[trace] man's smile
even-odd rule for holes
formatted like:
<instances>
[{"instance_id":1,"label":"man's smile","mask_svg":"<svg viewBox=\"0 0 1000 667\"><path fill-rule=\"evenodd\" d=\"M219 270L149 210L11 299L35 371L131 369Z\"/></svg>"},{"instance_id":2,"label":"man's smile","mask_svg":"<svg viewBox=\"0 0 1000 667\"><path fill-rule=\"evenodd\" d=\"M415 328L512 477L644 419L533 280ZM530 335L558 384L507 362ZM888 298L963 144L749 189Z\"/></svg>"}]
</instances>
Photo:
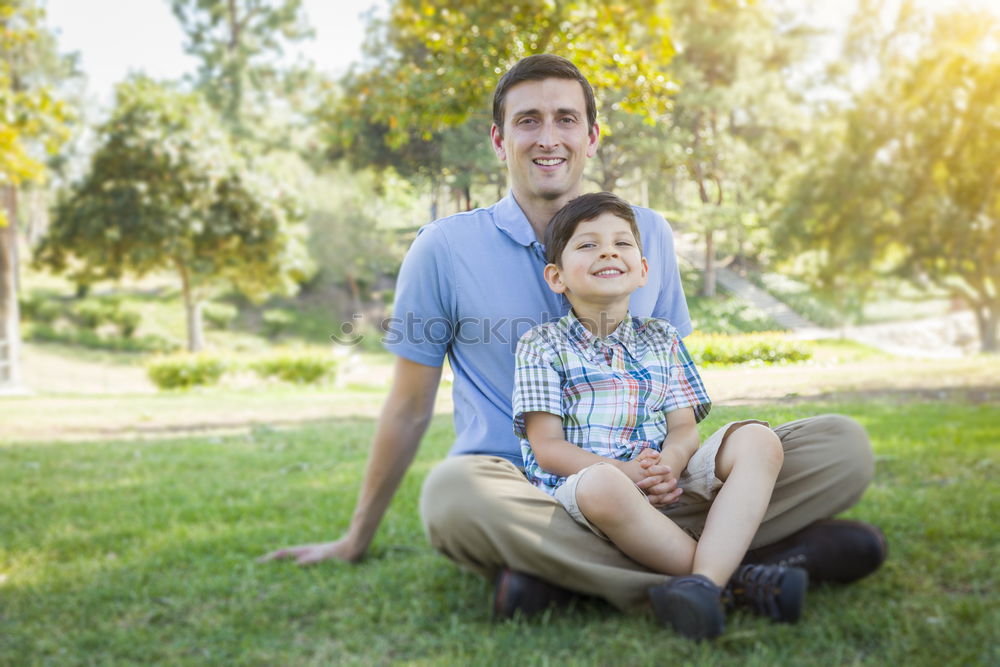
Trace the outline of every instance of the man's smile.
<instances>
[{"instance_id":1,"label":"man's smile","mask_svg":"<svg viewBox=\"0 0 1000 667\"><path fill-rule=\"evenodd\" d=\"M549 166L556 166L565 162L566 162L566 158L554 157L548 158L536 158L532 161L537 165L546 167Z\"/></svg>"}]
</instances>

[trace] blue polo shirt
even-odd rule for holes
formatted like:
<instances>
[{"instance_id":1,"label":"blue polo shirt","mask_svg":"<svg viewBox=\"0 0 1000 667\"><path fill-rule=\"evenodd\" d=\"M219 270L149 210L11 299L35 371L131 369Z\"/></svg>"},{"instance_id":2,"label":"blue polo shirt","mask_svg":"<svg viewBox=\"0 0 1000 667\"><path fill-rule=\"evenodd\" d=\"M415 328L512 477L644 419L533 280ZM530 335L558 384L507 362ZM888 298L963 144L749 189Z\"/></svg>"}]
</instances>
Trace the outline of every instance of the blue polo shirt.
<instances>
[{"instance_id":1,"label":"blue polo shirt","mask_svg":"<svg viewBox=\"0 0 1000 667\"><path fill-rule=\"evenodd\" d=\"M520 443L511 430L516 345L521 335L537 324L558 320L571 309L563 295L553 293L544 281L545 251L512 194L492 206L445 217L421 228L404 260L398 278L395 305L384 345L390 352L423 365L440 366L447 355L454 375L453 393L456 440L449 454L485 454L503 457L520 466L522 462ZM629 309L634 316L667 319L683 337L691 332L690 318L682 291L670 227L660 215L648 209L635 207L643 251L650 268L647 284L631 295Z\"/></svg>"}]
</instances>

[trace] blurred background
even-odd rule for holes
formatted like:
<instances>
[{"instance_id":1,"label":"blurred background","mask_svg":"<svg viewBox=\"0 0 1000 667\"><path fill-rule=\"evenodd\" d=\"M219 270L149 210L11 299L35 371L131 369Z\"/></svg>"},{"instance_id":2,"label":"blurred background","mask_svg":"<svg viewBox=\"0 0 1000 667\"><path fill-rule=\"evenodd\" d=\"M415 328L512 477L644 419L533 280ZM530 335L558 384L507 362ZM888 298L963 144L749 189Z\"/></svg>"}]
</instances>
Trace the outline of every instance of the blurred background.
<instances>
[{"instance_id":1,"label":"blurred background","mask_svg":"<svg viewBox=\"0 0 1000 667\"><path fill-rule=\"evenodd\" d=\"M506 173L489 148L490 100L498 76L524 55L550 51L573 59L596 87L603 142L587 173L587 188L612 191L663 213L674 226L696 329L702 334L783 331L803 337L844 336L918 356L958 356L996 350L1000 297L1000 12L995 2L869 0L845 1L739 0L455 2L408 0L351 3L314 0L0 0L0 248L2 252L0 385L55 392L82 385L98 390L152 387L140 368L155 354L205 350L252 355L278 345L329 346L330 335L345 333L374 353L380 320L391 314L395 273L419 226L437 217L492 203L507 193Z\"/></svg>"}]
</instances>

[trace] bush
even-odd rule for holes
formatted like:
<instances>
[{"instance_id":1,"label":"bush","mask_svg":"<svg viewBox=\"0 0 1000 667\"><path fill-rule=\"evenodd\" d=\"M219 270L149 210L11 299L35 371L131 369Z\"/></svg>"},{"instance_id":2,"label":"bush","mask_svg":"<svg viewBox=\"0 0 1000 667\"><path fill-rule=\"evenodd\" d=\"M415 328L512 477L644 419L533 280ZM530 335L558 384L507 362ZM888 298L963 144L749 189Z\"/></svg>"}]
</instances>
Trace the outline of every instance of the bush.
<instances>
[{"instance_id":1,"label":"bush","mask_svg":"<svg viewBox=\"0 0 1000 667\"><path fill-rule=\"evenodd\" d=\"M223 330L228 329L238 314L238 310L235 306L226 303L208 302L203 305L203 315L206 322L214 328Z\"/></svg>"},{"instance_id":2,"label":"bush","mask_svg":"<svg viewBox=\"0 0 1000 667\"><path fill-rule=\"evenodd\" d=\"M147 364L147 373L151 381L160 389L186 389L196 386L203 386L217 383L226 369L227 364L220 358L205 354L191 355L186 353L172 356L155 359Z\"/></svg>"},{"instance_id":3,"label":"bush","mask_svg":"<svg viewBox=\"0 0 1000 667\"><path fill-rule=\"evenodd\" d=\"M279 353L250 362L249 367L261 378L275 377L283 381L301 384L312 384L334 376L336 365L335 360L327 355L319 353L296 352Z\"/></svg>"},{"instance_id":4,"label":"bush","mask_svg":"<svg viewBox=\"0 0 1000 667\"><path fill-rule=\"evenodd\" d=\"M797 341L788 340L779 334L751 334L731 336L720 334L709 334L695 333L684 342L697 366L725 365L749 363L764 364L789 363L808 360L813 356L807 344Z\"/></svg>"},{"instance_id":5,"label":"bush","mask_svg":"<svg viewBox=\"0 0 1000 667\"><path fill-rule=\"evenodd\" d=\"M293 322L292 315L282 310L273 309L264 311L262 315L263 321L263 331L267 337L275 338L285 331Z\"/></svg>"},{"instance_id":6,"label":"bush","mask_svg":"<svg viewBox=\"0 0 1000 667\"><path fill-rule=\"evenodd\" d=\"M41 324L51 325L63 314L63 306L54 299L35 294L21 299L19 305L20 314L23 319Z\"/></svg>"},{"instance_id":7,"label":"bush","mask_svg":"<svg viewBox=\"0 0 1000 667\"><path fill-rule=\"evenodd\" d=\"M72 307L72 318L78 325L91 330L97 329L103 324L112 322L117 310L117 304L99 301L92 301L88 300L77 303Z\"/></svg>"},{"instance_id":8,"label":"bush","mask_svg":"<svg viewBox=\"0 0 1000 667\"><path fill-rule=\"evenodd\" d=\"M102 335L92 330L60 327L58 328L49 324L33 323L26 327L25 339L33 341L58 343L98 349L126 352L172 352L181 347L176 343L156 334L148 334L137 338Z\"/></svg>"},{"instance_id":9,"label":"bush","mask_svg":"<svg viewBox=\"0 0 1000 667\"><path fill-rule=\"evenodd\" d=\"M142 319L141 314L135 310L127 309L116 309L111 315L110 320L118 329L122 337L126 339L132 338Z\"/></svg>"}]
</instances>

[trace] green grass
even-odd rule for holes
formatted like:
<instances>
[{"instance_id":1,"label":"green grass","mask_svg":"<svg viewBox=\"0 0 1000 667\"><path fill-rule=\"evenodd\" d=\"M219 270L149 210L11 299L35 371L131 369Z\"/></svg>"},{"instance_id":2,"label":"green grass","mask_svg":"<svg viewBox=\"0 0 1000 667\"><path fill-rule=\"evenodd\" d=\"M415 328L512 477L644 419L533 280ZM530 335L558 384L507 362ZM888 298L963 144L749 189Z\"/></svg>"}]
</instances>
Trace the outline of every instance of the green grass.
<instances>
[{"instance_id":1,"label":"green grass","mask_svg":"<svg viewBox=\"0 0 1000 667\"><path fill-rule=\"evenodd\" d=\"M643 616L627 617L597 603L528 622L493 624L489 618L490 585L460 570L426 546L416 509L421 479L448 448L452 433L448 417L437 417L366 559L361 565L328 564L306 569L286 563L256 564L255 557L275 546L332 538L347 527L374 426L371 420L337 420L286 431L260 428L239 436L96 443L6 442L0 453L0 664L104 664L108 663L233 664L535 664L571 662L575 664L997 664L1000 657L994 630L1000 626L1000 547L997 535L1000 422L996 406L937 402L870 402L862 404L812 404L714 410L704 432L729 419L749 414L779 421L832 410L854 415L870 430L878 459L877 481L850 515L880 524L890 539L890 557L882 572L851 587L813 589L803 621L795 627L773 625L756 617L732 615L725 636L710 645L681 641Z\"/></svg>"}]
</instances>

